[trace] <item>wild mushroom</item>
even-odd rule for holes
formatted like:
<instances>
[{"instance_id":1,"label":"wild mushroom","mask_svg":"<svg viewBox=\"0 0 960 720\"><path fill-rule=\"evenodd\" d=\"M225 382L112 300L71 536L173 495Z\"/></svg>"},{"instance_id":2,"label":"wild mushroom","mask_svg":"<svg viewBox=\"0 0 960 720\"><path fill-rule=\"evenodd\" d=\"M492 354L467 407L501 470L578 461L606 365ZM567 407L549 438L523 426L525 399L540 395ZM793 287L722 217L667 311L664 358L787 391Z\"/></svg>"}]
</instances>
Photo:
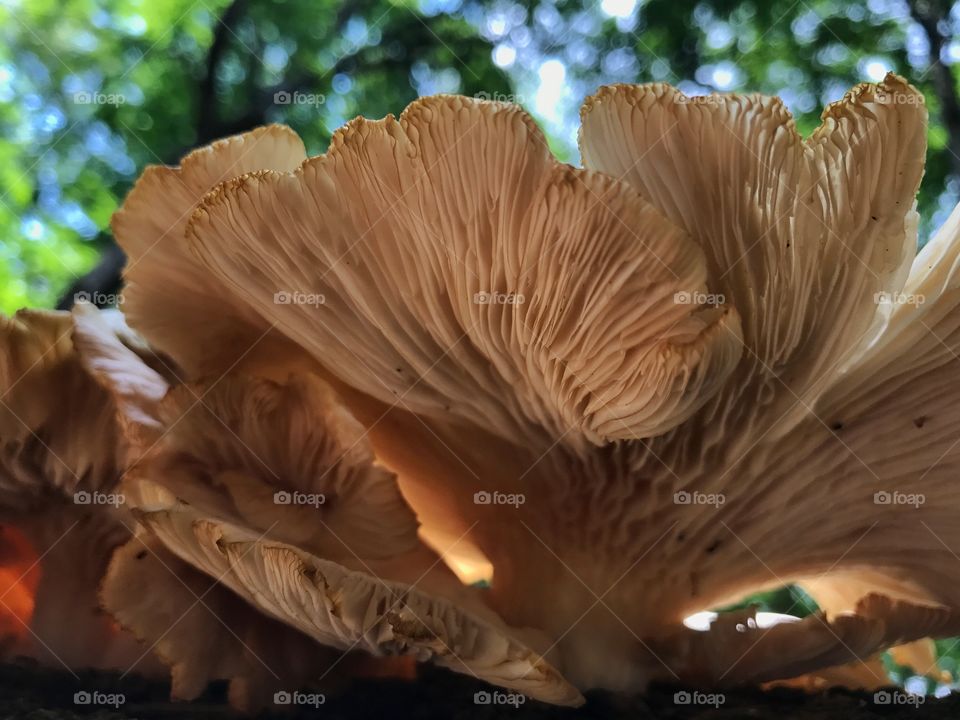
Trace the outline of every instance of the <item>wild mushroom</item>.
<instances>
[{"instance_id":1,"label":"wild mushroom","mask_svg":"<svg viewBox=\"0 0 960 720\"><path fill-rule=\"evenodd\" d=\"M11 318L0 317L0 537L3 570L0 588L0 616L4 616L4 657L31 656L58 667L125 667L131 658L144 654L143 672L157 671L156 661L130 636L117 631L111 617L100 609L98 589L113 550L129 539L134 522L117 487L125 462L126 447L118 426L118 413L113 398L97 383L77 346L97 341L92 337L82 337L69 313L22 311ZM89 306L77 310L86 324L98 327L99 332L137 342L116 313L102 316Z\"/></svg>"},{"instance_id":2,"label":"wild mushroom","mask_svg":"<svg viewBox=\"0 0 960 720\"><path fill-rule=\"evenodd\" d=\"M869 657L888 646L960 631L953 562L957 414L947 380L956 368L958 213L911 264L917 240L914 198L923 168L926 114L920 94L891 75L882 84L860 86L825 111L823 126L803 141L779 100L752 96L686 98L666 85L605 87L583 107L583 171L556 163L531 118L515 106L450 97L421 98L396 119L353 121L336 133L326 155L299 161L302 145L287 131L268 128L191 155L180 170L150 170L117 218L116 233L131 255L129 294L141 313L130 322L187 371L181 389L168 394L151 419L165 434L137 472L142 522L177 556L221 581L267 614L326 644L415 653L555 703L580 702L571 686L638 690L655 677L721 684L787 678ZM750 614L721 615L707 633L683 627L685 616L788 581L806 583L828 611L798 623L759 628ZM493 566L492 586L483 592L458 588L448 572L419 583L437 558L419 543L409 504L431 536L463 539ZM334 495L340 501L312 515L266 502L277 488ZM213 298L173 321L165 297ZM932 500L912 505L884 501L884 492ZM388 610L399 597L410 617ZM160 193L179 179L181 194ZM211 190L199 178L225 180Z\"/></svg>"}]
</instances>

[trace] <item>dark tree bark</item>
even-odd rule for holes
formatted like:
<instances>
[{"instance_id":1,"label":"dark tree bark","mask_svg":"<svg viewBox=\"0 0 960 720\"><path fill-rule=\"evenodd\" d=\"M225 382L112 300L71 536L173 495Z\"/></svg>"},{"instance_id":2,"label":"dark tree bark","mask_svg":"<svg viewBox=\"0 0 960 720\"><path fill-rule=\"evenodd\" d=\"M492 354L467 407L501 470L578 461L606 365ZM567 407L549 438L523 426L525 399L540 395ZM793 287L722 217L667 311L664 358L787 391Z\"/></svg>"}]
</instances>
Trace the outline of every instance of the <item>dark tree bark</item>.
<instances>
[{"instance_id":1,"label":"dark tree bark","mask_svg":"<svg viewBox=\"0 0 960 720\"><path fill-rule=\"evenodd\" d=\"M108 297L119 293L122 282L122 270L126 261L125 255L111 237L97 265L86 274L76 279L57 302L57 310L69 310L80 297L99 306L108 305Z\"/></svg>"},{"instance_id":2,"label":"dark tree bark","mask_svg":"<svg viewBox=\"0 0 960 720\"><path fill-rule=\"evenodd\" d=\"M218 125L216 75L225 50L229 47L230 38L235 35L235 27L245 11L245 0L234 0L218 19L214 32L214 37L207 55L204 80L199 84L197 102L198 111L197 120L197 133L201 144L219 136Z\"/></svg>"},{"instance_id":3,"label":"dark tree bark","mask_svg":"<svg viewBox=\"0 0 960 720\"><path fill-rule=\"evenodd\" d=\"M942 61L941 54L947 39L941 32L941 28L948 20L950 8L949 4L936 0L909 0L911 16L923 29L929 43L931 60L930 71L941 108L941 119L948 133L948 149L954 175L960 176L960 99L957 92L956 82L949 67Z\"/></svg>"}]
</instances>

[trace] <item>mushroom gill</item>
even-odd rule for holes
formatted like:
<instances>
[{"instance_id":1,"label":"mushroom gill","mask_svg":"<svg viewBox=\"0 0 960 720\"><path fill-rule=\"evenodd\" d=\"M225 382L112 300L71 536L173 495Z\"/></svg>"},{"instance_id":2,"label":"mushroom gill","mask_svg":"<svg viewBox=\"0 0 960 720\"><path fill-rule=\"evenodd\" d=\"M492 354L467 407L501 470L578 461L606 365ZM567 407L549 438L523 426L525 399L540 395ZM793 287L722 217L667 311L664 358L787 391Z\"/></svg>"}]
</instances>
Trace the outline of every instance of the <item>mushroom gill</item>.
<instances>
[{"instance_id":1,"label":"mushroom gill","mask_svg":"<svg viewBox=\"0 0 960 720\"><path fill-rule=\"evenodd\" d=\"M194 581L212 577L245 628L289 626L297 657L321 658L319 646L415 656L559 704L577 704L592 686L637 692L656 678L714 685L830 676L859 682L883 649L960 631L956 515L959 414L954 389L960 326L960 209L916 258L915 194L923 171L927 114L918 91L891 74L881 85L860 85L824 112L822 126L804 140L777 98L716 95L694 100L665 85L604 87L584 104L580 139L584 169L557 163L533 121L517 106L446 96L418 99L398 119L354 120L335 134L327 154L310 158L287 128L262 128L189 155L180 168L149 168L115 218L114 229L128 256L128 322L169 359L162 393L137 355L105 341L89 352L88 364L113 397L134 456L124 484L144 538ZM764 628L748 610L721 614L705 632L683 626L685 616L790 581L807 586L826 612ZM115 554L104 595L108 608L139 636L159 636L158 618L179 602L125 591L126 577L146 588L155 572L126 550ZM160 653L194 695L208 678L225 677L260 688L271 684L251 663L215 665L210 642L185 631L168 636ZM484 557L494 569L490 588L465 587L445 565ZM291 681L304 681L320 667L304 661Z\"/></svg>"}]
</instances>

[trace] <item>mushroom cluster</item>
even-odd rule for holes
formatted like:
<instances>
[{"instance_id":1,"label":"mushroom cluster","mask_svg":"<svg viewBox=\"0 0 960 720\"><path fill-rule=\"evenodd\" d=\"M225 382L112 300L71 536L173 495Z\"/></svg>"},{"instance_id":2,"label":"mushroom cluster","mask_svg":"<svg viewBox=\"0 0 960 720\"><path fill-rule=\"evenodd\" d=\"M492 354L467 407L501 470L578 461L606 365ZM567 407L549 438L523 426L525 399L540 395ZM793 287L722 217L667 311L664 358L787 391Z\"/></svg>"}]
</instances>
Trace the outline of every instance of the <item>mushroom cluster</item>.
<instances>
[{"instance_id":1,"label":"mushroom cluster","mask_svg":"<svg viewBox=\"0 0 960 720\"><path fill-rule=\"evenodd\" d=\"M923 97L892 74L881 84L859 86L825 110L821 127L803 140L779 98L727 95L688 98L668 85L604 86L582 106L581 169L558 163L533 120L518 106L446 95L419 99L398 118L356 119L336 132L325 155L310 158L292 130L271 125L191 153L178 168L148 167L114 218L113 229L128 258L122 320L83 304L69 314L26 312L4 322L0 359L0 507L10 528L68 522L78 490L121 493L123 505L82 507L89 535L66 546L86 559L81 580L49 567L41 540L33 540L40 581L74 582L119 624L111 641L132 661L169 665L177 697L196 698L213 679L228 679L234 704L255 709L280 688L292 689L339 672L369 672L370 656L411 655L553 704L578 705L589 687L637 692L656 679L715 686L770 681L886 684L877 654L892 647L921 673L934 671L929 638L960 634L960 487L955 480L960 459L960 209L918 254L915 197L924 167L927 117ZM789 582L805 587L823 611L798 621L761 622L752 609L718 613L699 626L685 618ZM55 632L37 591L30 633ZM69 664L127 662L78 654Z\"/></svg>"}]
</instances>

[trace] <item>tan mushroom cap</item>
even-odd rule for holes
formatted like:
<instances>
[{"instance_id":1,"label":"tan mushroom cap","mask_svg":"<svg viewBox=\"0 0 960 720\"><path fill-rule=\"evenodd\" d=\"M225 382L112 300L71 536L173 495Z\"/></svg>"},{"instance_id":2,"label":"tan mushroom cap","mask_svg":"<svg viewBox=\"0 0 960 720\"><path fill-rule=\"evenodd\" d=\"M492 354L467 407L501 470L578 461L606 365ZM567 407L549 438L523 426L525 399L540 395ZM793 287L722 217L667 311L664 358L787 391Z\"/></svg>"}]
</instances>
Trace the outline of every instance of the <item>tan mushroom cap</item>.
<instances>
[{"instance_id":1,"label":"tan mushroom cap","mask_svg":"<svg viewBox=\"0 0 960 720\"><path fill-rule=\"evenodd\" d=\"M190 510L180 507L170 510L155 510L142 515L143 522L180 556L211 575L269 615L279 619L324 644L343 650L361 649L378 655L395 654L410 655L529 695L534 698L562 705L579 705L584 701L579 692L565 681L549 663L495 619L474 615L455 602L413 584L389 581L312 556L296 548L270 541L229 524L203 519Z\"/></svg>"},{"instance_id":2,"label":"tan mushroom cap","mask_svg":"<svg viewBox=\"0 0 960 720\"><path fill-rule=\"evenodd\" d=\"M229 698L233 706L251 713L269 704L275 691L301 687L329 672L342 653L323 647L289 625L274 620L210 576L177 557L144 527L115 554L101 590L103 603L128 630L145 641L143 655L128 669L139 670L139 661L155 650L171 668L173 698L184 700L195 700L214 679L230 680Z\"/></svg>"},{"instance_id":3,"label":"tan mushroom cap","mask_svg":"<svg viewBox=\"0 0 960 720\"><path fill-rule=\"evenodd\" d=\"M776 574L802 582L831 615L853 610L856 600L873 591L901 600L959 608L960 599L954 575L960 566L955 550L960 544L956 515L960 502L960 491L955 480L960 469L960 407L956 379L960 364L960 211L956 211L915 259L906 282L894 295L888 319L871 345L855 357L845 373L821 394L809 417L795 429L791 443L757 448L763 458L758 464L764 481L755 491L766 514L750 523L726 521L751 546L779 548L778 558L770 560ZM918 672L932 669L922 655L914 655ZM810 573L811 559L822 559L822 567ZM831 507L830 523L823 522L822 507Z\"/></svg>"},{"instance_id":4,"label":"tan mushroom cap","mask_svg":"<svg viewBox=\"0 0 960 720\"><path fill-rule=\"evenodd\" d=\"M802 140L780 98L728 95L689 98L667 85L604 86L583 105L580 144L584 165L623 179L699 242L707 257L708 285L742 314L745 350L738 370L715 404L705 411L704 425L719 420L746 440L766 431L782 437L805 415L824 385L841 374L853 356L873 338L891 310L876 301L879 293L894 293L902 287L916 248L915 196L924 167L927 115L922 94L892 73L881 85L861 84L824 111L822 124L809 139ZM709 434L710 442L732 443L734 438Z\"/></svg>"},{"instance_id":5,"label":"tan mushroom cap","mask_svg":"<svg viewBox=\"0 0 960 720\"><path fill-rule=\"evenodd\" d=\"M960 565L955 553L960 541L956 520L960 491L955 481L960 467L960 407L956 379L960 364L960 212L959 208L917 257L887 323L873 344L858 357L847 373L823 394L814 410L817 417L838 430L841 442L830 442L827 432L809 421L803 431L808 449L796 448L794 455L816 476L843 478L833 485L839 507L851 509L835 513L832 526L839 536L857 531L856 508L869 503L869 519L876 525L849 555L851 570L837 577L835 586L828 577L814 584L819 594L833 599L838 610L852 599L849 588L872 589L903 599L960 607L960 595L952 574Z\"/></svg>"},{"instance_id":6,"label":"tan mushroom cap","mask_svg":"<svg viewBox=\"0 0 960 720\"><path fill-rule=\"evenodd\" d=\"M832 615L852 612L857 601L872 590L923 603L957 606L960 598L945 586L946 547L957 540L948 520L960 501L949 478L956 472L956 400L948 390L956 368L952 337L960 321L955 280L957 215L910 265L916 245L915 193L923 168L926 116L922 95L893 74L879 85L860 85L824 112L821 128L803 142L779 99L754 96L686 97L666 85L603 87L582 110L581 147L585 165L622 177L699 241L708 257L710 289L723 295L743 316L745 354L727 387L679 434L736 448L716 471L728 496L741 496L743 507L728 506L723 525L745 546L760 553L778 578L791 577L814 587ZM927 504L916 512L874 504L874 493L926 494ZM654 444L656 455L679 468L685 444L670 445ZM825 506L832 507L830 524L821 518ZM930 657L914 644L912 658ZM708 471L692 469L694 479Z\"/></svg>"},{"instance_id":7,"label":"tan mushroom cap","mask_svg":"<svg viewBox=\"0 0 960 720\"><path fill-rule=\"evenodd\" d=\"M915 637L898 623L928 612L938 617L923 632L951 632L960 599L944 564L957 536L947 525L960 505L952 443L960 429L951 386L953 333L960 328L956 306L956 221L910 266L917 231L913 200L922 170L926 115L919 93L893 75L879 86L860 86L825 112L823 126L804 142L779 101L755 96L687 99L667 86L605 88L584 107L584 163L617 179L557 165L530 119L513 107L445 97L419 100L397 120L355 121L335 135L330 152L294 168L249 173L220 185L202 201L183 232L218 299L228 304L215 334L235 356L270 348L251 368L272 381L229 374L211 394L212 414L202 404L142 468L140 487L165 486L139 503L146 523L179 555L208 573L227 572L225 583L267 612L324 642L378 647L363 623L343 626L325 588L350 589L354 616L368 617L390 651L401 626L405 650L450 660L436 638L449 645L461 624L495 631L492 656L465 641L470 670L494 682L565 702L574 695L535 659L541 651L578 685L635 689L662 668L637 647L684 615L776 581L817 581L824 595L842 598L827 617L749 636L761 649L728 675L755 682L830 669L853 676L842 664ZM354 459L377 502L326 508L319 528L310 511L264 504L275 487L326 493L326 485L296 483L301 468L269 445L291 403L284 386L318 398L318 438L362 435L337 415L330 379L352 414L362 418L379 458L404 475L405 499L369 450ZM441 516L448 538L466 533L493 563L497 616L441 573L416 582L437 556L418 545L408 499L422 517ZM724 654L722 624L711 638L688 642L681 632L664 651L688 677L718 677L735 658ZM470 501L475 489L524 491L535 501L514 513ZM915 515L872 503L874 492L897 490L938 496ZM368 524L380 507L396 521L383 530L410 553L377 555L379 532ZM399 594L427 621L396 622L372 604ZM723 508L678 507L674 494L689 489L726 494ZM166 428L211 382L170 394ZM324 367L292 362L272 337L279 330ZM905 308L877 298L902 292L929 293L935 303ZM219 376L230 368L219 351L191 371ZM168 352L183 354L189 331L172 328ZM319 377L289 379L276 368L290 365ZM512 628L537 624L548 639ZM323 445L318 439L290 432L296 443ZM697 298L710 293L723 299L711 309ZM260 464L231 435L270 460ZM268 343L257 340L274 323Z\"/></svg>"},{"instance_id":8,"label":"tan mushroom cap","mask_svg":"<svg viewBox=\"0 0 960 720\"><path fill-rule=\"evenodd\" d=\"M3 505L10 509L35 503L39 495L51 491L70 496L81 487L90 490L111 487L119 477L118 436L113 413L109 411L109 397L83 369L72 341L73 324L69 312L21 311L11 318L0 317L0 442L3 454L0 466L0 487L3 491Z\"/></svg>"},{"instance_id":9,"label":"tan mushroom cap","mask_svg":"<svg viewBox=\"0 0 960 720\"><path fill-rule=\"evenodd\" d=\"M30 610L12 629L22 637L9 652L35 657L48 664L67 668L105 667L126 669L126 663L143 652L133 637L117 631L110 617L100 610L97 592L112 551L130 536L132 523L117 487L127 457L112 396L89 374L77 341L78 330L69 312L21 311L11 318L0 317L0 524L21 534L30 548L5 547L4 566L18 564L18 553L28 552L26 571L4 576L11 584L0 589L0 614L12 613L4 598L13 597L20 583L35 572L40 578L32 584ZM117 344L116 332L128 335L117 315L106 321L91 307L90 323L100 324ZM143 672L156 671L155 657L146 657Z\"/></svg>"},{"instance_id":10,"label":"tan mushroom cap","mask_svg":"<svg viewBox=\"0 0 960 720\"><path fill-rule=\"evenodd\" d=\"M401 495L394 474L374 463L373 453L364 431L322 379L301 373L282 383L262 378L229 375L209 384L180 385L170 390L156 411L163 432L159 440L151 441L142 460L128 473L131 480L147 480L159 484L189 504L215 516L264 532L273 527L272 536L328 557L351 559L356 555L371 560L399 555L419 547L416 518Z\"/></svg>"},{"instance_id":11,"label":"tan mushroom cap","mask_svg":"<svg viewBox=\"0 0 960 720\"><path fill-rule=\"evenodd\" d=\"M177 168L148 166L112 220L114 234L127 256L123 309L129 324L145 337L154 349L175 359L190 379L225 369L243 356L268 330L270 325L227 297L194 258L184 238L184 228L201 197L218 183L258 170L291 171L307 158L300 137L284 126L272 125L223 140L188 154ZM193 324L202 327L211 344L200 345L184 338L183 325L187 318Z\"/></svg>"},{"instance_id":12,"label":"tan mushroom cap","mask_svg":"<svg viewBox=\"0 0 960 720\"><path fill-rule=\"evenodd\" d=\"M334 134L328 154L309 160L292 173L259 172L225 183L208 195L192 218L186 234L205 266L260 314L317 357L343 382L381 401L427 416L455 416L509 439L522 438L543 447L573 428L570 443L659 435L685 419L707 400L740 356L738 320L728 308L704 308L696 301L676 301L703 294L706 269L697 248L648 204L610 178L557 164L534 122L518 107L451 97L416 100L398 119L355 120Z\"/></svg>"},{"instance_id":13,"label":"tan mushroom cap","mask_svg":"<svg viewBox=\"0 0 960 720\"><path fill-rule=\"evenodd\" d=\"M295 374L283 382L229 374L213 383L174 387L160 403L155 414L163 430L129 472L125 489L141 523L177 556L274 618L325 644L345 651L358 649L379 654L408 654L501 684L511 684L552 701L575 704L581 697L548 663L526 644L526 632L507 627L481 600L476 591L463 587L441 560L418 539L416 518L402 497L393 474L375 464L365 432L320 378ZM191 695L210 678L226 675L260 697L270 680L250 667L207 663L202 659L213 647L193 640L184 629L161 643L161 652L183 684L176 692ZM140 637L156 638L158 617L168 616L182 591L175 592L168 602L138 600L123 590L122 578L140 573L130 547L114 562L105 597L109 608ZM316 662L329 661L329 654L318 648ZM169 576L156 581L169 585Z\"/></svg>"}]
</instances>

